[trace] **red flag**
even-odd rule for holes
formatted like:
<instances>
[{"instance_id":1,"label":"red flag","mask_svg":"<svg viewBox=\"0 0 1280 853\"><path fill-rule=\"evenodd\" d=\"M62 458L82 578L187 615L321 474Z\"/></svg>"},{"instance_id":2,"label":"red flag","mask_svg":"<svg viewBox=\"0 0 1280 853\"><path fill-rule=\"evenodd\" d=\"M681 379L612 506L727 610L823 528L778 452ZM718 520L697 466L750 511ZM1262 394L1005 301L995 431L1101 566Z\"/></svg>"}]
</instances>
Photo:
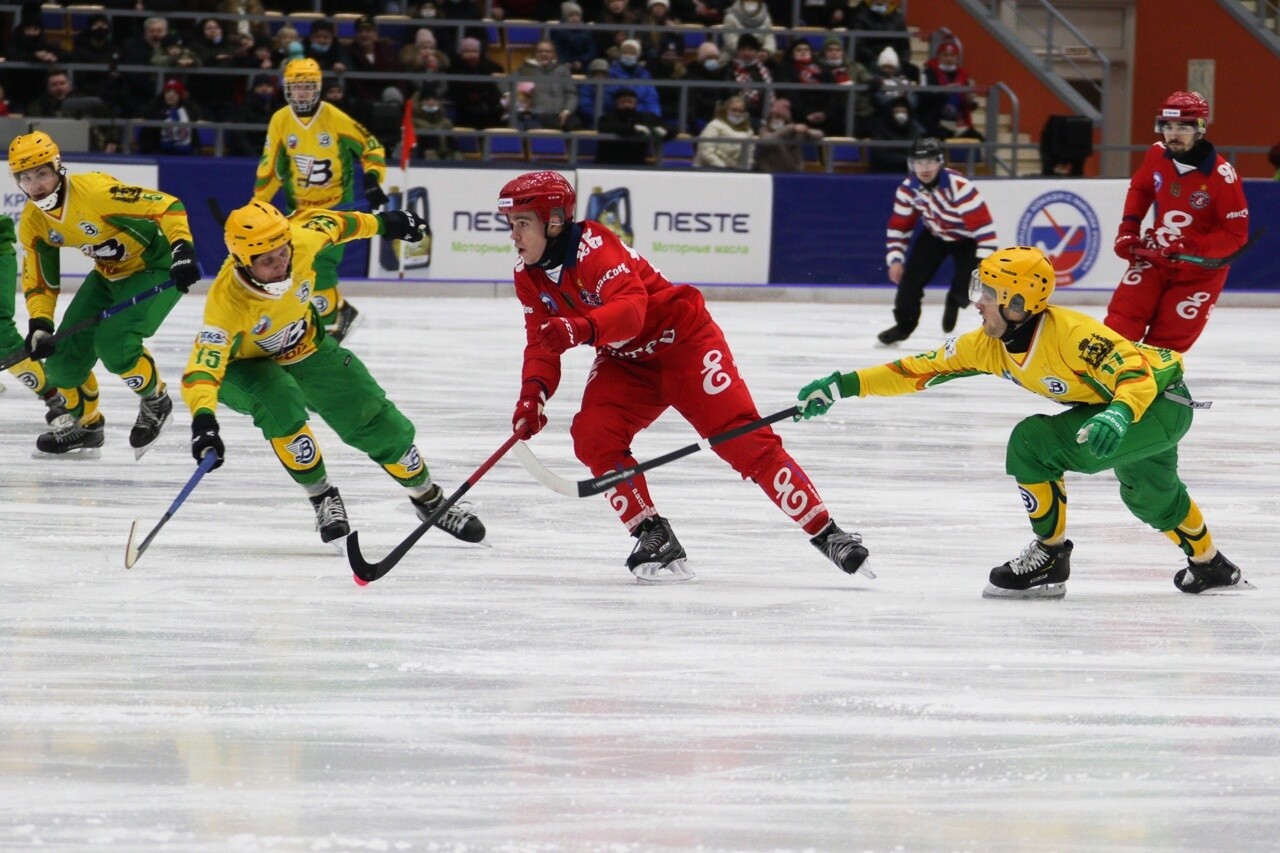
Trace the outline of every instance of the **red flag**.
<instances>
[{"instance_id":1,"label":"red flag","mask_svg":"<svg viewBox=\"0 0 1280 853\"><path fill-rule=\"evenodd\" d=\"M412 117L413 99L406 99L402 123L401 169L406 171L412 153L416 147L417 137Z\"/></svg>"}]
</instances>

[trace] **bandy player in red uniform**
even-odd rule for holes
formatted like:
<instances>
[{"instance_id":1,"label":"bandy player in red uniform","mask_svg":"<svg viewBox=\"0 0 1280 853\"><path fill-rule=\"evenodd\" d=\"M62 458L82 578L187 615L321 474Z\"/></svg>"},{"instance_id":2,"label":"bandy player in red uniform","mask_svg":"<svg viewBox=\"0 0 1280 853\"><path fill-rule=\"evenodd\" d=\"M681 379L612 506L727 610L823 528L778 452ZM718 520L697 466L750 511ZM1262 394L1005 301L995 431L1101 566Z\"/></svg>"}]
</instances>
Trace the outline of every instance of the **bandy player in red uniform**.
<instances>
[{"instance_id":1,"label":"bandy player in red uniform","mask_svg":"<svg viewBox=\"0 0 1280 853\"><path fill-rule=\"evenodd\" d=\"M1130 340L1185 353L1198 339L1224 286L1229 267L1211 270L1174 260L1171 255L1182 253L1206 257L1225 257L1245 244L1248 233L1248 208L1240 178L1232 167L1204 137L1210 107L1200 93L1179 91L1167 97L1156 120L1156 130L1163 140L1152 145L1130 183L1115 248L1116 255L1131 264L1111 298L1105 324ZM1155 248L1165 257L1154 259L1137 257L1133 251L1136 247ZM1140 225L1154 203L1155 226L1140 237Z\"/></svg>"},{"instance_id":2,"label":"bandy player in red uniform","mask_svg":"<svg viewBox=\"0 0 1280 853\"><path fill-rule=\"evenodd\" d=\"M573 186L557 172L530 172L505 184L500 193L497 211L508 219L519 258L514 271L516 294L524 308L526 336L520 396L512 418L515 435L526 440L547 425L543 404L556 392L561 378L561 354L578 345L594 346L597 353L571 432L577 457L596 477L635 463L630 450L632 438L672 406L705 438L760 418L723 334L706 309L701 292L689 285L674 286L658 270L596 221L573 222L576 196ZM872 577L860 534L843 532L830 516L815 486L769 427L764 427L712 448L745 478L750 478L811 537L811 542L846 573ZM655 507L642 474L605 493L636 543L626 565L641 582L666 583L692 580L685 553L667 521Z\"/></svg>"}]
</instances>

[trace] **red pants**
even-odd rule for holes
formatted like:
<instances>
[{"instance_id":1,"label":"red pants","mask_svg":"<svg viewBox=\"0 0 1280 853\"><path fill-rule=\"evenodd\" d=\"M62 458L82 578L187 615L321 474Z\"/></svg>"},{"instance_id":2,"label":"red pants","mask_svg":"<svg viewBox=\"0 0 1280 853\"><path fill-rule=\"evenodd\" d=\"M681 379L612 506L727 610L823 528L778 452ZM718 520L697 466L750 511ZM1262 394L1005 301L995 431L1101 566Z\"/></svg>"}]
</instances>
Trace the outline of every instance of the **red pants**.
<instances>
[{"instance_id":1,"label":"red pants","mask_svg":"<svg viewBox=\"0 0 1280 853\"><path fill-rule=\"evenodd\" d=\"M1188 351L1201 334L1226 281L1228 269L1210 270L1188 266L1173 267L1145 261L1134 261L1114 291L1104 323L1130 340L1183 352Z\"/></svg>"},{"instance_id":2,"label":"red pants","mask_svg":"<svg viewBox=\"0 0 1280 853\"><path fill-rule=\"evenodd\" d=\"M639 362L600 354L594 363L583 394L582 406L571 427L576 457L597 476L636 463L630 448L633 437L672 406L705 438L760 418L758 410L738 370L721 329L708 317L691 330L680 330L675 342L660 347L652 358ZM820 531L830 518L814 484L783 447L780 438L768 426L716 446L713 450L743 477L753 479L778 507L811 535ZM657 515L642 474L605 493L628 530L633 530L643 519Z\"/></svg>"}]
</instances>

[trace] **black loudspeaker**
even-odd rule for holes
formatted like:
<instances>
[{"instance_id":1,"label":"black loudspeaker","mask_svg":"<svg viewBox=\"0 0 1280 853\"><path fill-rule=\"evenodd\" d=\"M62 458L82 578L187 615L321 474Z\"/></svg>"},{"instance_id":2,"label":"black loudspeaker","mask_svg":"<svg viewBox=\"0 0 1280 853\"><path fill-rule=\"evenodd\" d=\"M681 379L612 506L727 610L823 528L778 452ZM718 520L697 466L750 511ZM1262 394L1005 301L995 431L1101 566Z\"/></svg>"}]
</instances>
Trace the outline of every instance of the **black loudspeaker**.
<instances>
[{"instance_id":1,"label":"black loudspeaker","mask_svg":"<svg viewBox=\"0 0 1280 853\"><path fill-rule=\"evenodd\" d=\"M1083 162L1093 154L1093 121L1085 116L1073 115L1050 115L1047 120L1041 134L1040 149L1042 164L1042 174L1048 176L1083 176Z\"/></svg>"}]
</instances>

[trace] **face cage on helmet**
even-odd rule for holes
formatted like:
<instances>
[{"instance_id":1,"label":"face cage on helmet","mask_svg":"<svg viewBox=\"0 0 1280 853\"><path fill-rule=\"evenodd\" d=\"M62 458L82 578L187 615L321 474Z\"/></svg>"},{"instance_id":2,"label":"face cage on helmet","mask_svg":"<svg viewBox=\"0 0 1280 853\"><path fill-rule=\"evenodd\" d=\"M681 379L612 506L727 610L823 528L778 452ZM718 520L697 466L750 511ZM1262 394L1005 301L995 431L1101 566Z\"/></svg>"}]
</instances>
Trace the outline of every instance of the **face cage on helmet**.
<instances>
[{"instance_id":1,"label":"face cage on helmet","mask_svg":"<svg viewBox=\"0 0 1280 853\"><path fill-rule=\"evenodd\" d=\"M301 113L308 113L312 111L318 106L321 96L321 81L308 78L285 82L284 87L285 99L294 110ZM305 101L296 94L295 90L301 86L312 86L311 98Z\"/></svg>"}]
</instances>

